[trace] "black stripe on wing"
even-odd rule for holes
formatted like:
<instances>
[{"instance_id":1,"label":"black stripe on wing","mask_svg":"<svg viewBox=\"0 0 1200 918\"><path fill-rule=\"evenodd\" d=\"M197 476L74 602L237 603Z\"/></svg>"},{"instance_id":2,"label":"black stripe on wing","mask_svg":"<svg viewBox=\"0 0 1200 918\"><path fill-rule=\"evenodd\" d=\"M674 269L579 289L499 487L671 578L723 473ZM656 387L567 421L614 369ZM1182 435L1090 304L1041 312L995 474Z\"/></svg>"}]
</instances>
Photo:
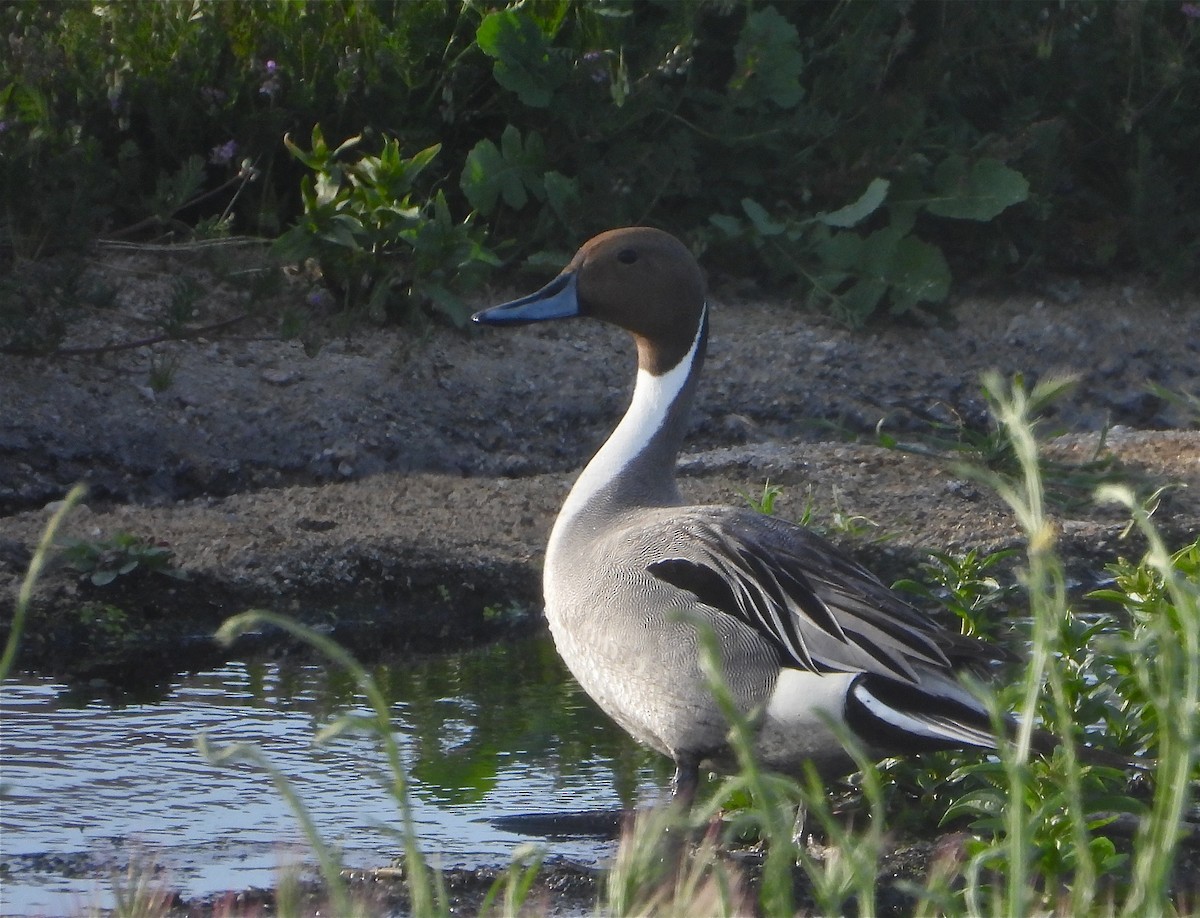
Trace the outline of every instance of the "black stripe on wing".
<instances>
[{"instance_id":1,"label":"black stripe on wing","mask_svg":"<svg viewBox=\"0 0 1200 918\"><path fill-rule=\"evenodd\" d=\"M968 748L995 749L997 744L988 715L980 707L945 695L924 691L919 687L878 676L865 674L855 681L846 697L845 714L847 726L874 747L886 753L906 753Z\"/></svg>"},{"instance_id":2,"label":"black stripe on wing","mask_svg":"<svg viewBox=\"0 0 1200 918\"><path fill-rule=\"evenodd\" d=\"M693 520L683 526L680 555L649 564L647 570L657 578L689 592L705 605L740 619L775 644L781 664L819 673L868 671L913 684L919 681L912 666L915 661L943 669L950 665L939 644L946 643L940 628L901 600L865 570L840 554L828 543L800 528L772 521L763 529L763 517L756 517L752 527L734 515L716 522Z\"/></svg>"},{"instance_id":3,"label":"black stripe on wing","mask_svg":"<svg viewBox=\"0 0 1200 918\"><path fill-rule=\"evenodd\" d=\"M839 671L813 658L796 617L789 613L786 601L771 596L772 589L746 577L737 568L729 567L719 570L710 565L679 558L672 558L653 563L647 567L654 576L692 594L702 603L744 621L775 644L782 664L820 673Z\"/></svg>"}]
</instances>

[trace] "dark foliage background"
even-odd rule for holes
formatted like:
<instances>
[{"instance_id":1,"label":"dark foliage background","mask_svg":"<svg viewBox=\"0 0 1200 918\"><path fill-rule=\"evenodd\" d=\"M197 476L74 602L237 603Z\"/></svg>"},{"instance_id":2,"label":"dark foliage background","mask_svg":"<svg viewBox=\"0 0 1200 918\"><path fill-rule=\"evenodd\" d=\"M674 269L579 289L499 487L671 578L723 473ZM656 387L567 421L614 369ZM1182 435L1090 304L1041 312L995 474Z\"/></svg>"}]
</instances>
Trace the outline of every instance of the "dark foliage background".
<instances>
[{"instance_id":1,"label":"dark foliage background","mask_svg":"<svg viewBox=\"0 0 1200 918\"><path fill-rule=\"evenodd\" d=\"M548 268L594 231L638 221L659 225L688 238L711 267L793 289L851 322L945 300L953 276L1023 276L1036 271L1139 271L1164 284L1194 282L1200 263L1200 53L1200 4L1179 2L878 3L528 0L521 3L430 1L86 3L42 1L0 6L6 49L0 57L0 251L9 266L79 247L97 235L140 240L236 234L285 235L284 255L316 260L344 308L366 307L384 318L429 311L462 320L453 298L500 265Z\"/></svg>"}]
</instances>

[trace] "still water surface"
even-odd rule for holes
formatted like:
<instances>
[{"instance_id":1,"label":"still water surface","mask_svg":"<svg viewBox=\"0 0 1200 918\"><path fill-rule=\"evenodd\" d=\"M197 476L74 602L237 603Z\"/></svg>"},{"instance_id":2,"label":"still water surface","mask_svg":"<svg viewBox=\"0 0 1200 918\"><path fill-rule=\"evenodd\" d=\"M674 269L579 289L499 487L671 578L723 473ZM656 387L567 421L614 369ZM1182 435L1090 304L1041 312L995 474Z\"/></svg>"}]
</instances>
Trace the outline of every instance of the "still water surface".
<instances>
[{"instance_id":1,"label":"still water surface","mask_svg":"<svg viewBox=\"0 0 1200 918\"><path fill-rule=\"evenodd\" d=\"M0 691L0 913L60 915L112 904L112 875L123 876L131 860L151 863L188 898L275 884L281 865L312 862L298 824L264 773L248 763L218 768L199 756L193 739L204 730L213 744L252 742L291 780L327 841L340 847L347 866L383 866L401 851L396 805L382 788L383 757L371 737L353 733L314 747L312 735L335 714L364 707L345 676L318 665L234 663L219 670L181 677L163 700L119 706L79 698L51 680L27 677L7 680ZM547 641L538 639L443 657L398 661L371 670L392 703L394 724L410 774L416 829L425 853L445 867L506 865L516 847L531 840L489 824L497 816L616 808L653 796L666 781L666 771L607 722L569 679ZM590 864L611 854L611 841L557 838L547 845L551 853Z\"/></svg>"}]
</instances>

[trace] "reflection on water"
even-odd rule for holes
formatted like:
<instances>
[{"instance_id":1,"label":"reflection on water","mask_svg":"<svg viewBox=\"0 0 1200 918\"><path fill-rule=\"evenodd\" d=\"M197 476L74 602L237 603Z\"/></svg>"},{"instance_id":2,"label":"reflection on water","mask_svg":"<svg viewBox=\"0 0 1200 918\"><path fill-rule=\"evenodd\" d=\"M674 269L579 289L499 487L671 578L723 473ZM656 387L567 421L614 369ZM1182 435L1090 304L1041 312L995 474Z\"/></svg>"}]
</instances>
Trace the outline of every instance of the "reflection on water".
<instances>
[{"instance_id":1,"label":"reflection on water","mask_svg":"<svg viewBox=\"0 0 1200 918\"><path fill-rule=\"evenodd\" d=\"M279 866L300 860L305 848L297 823L261 772L246 764L216 769L195 752L193 737L205 730L213 743L252 741L291 779L327 841L340 846L347 865L383 866L401 851L395 806L382 787L383 758L369 737L350 733L316 748L310 738L333 714L364 704L344 675L314 665L242 664L183 678L164 702L113 708L97 702L74 706L62 686L45 679L24 678L5 681L0 699L3 804L0 808L0 912L6 915L64 913L92 904L110 905L108 875L123 872L130 858L149 857L187 897L275 884ZM378 665L372 673L393 703L394 721L410 772L416 827L425 852L445 867L505 864L524 839L493 827L486 821L497 816L616 807L655 792L666 772L596 711L566 675L547 640L536 640L445 657ZM588 840L554 840L553 853L591 863L608 856L610 844Z\"/></svg>"}]
</instances>

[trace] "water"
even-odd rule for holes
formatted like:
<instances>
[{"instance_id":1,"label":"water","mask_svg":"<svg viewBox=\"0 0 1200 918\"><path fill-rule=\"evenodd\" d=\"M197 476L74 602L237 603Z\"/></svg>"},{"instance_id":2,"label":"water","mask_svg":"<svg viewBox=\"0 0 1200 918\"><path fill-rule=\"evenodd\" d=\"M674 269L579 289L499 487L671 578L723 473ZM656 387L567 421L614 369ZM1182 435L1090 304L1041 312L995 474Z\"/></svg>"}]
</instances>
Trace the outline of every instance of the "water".
<instances>
[{"instance_id":1,"label":"water","mask_svg":"<svg viewBox=\"0 0 1200 918\"><path fill-rule=\"evenodd\" d=\"M123 876L130 863L149 865L187 898L276 884L282 865L313 862L297 821L263 772L249 763L219 768L199 756L193 738L204 730L212 743L252 742L291 780L327 841L340 847L347 866L384 866L401 851L397 807L381 786L383 756L370 736L345 734L318 748L312 734L337 712L364 707L343 675L312 665L233 663L219 670L183 677L164 700L120 707L73 697L60 683L32 677L7 680L0 694L0 786L0 914L73 914L92 906L112 906L112 875ZM490 825L493 817L619 807L656 794L666 772L604 719L571 682L546 641L528 641L470 653L378 666L372 672L392 702L393 720L410 775L416 830L425 853L445 867L506 865L516 847L531 840ZM611 854L611 841L557 838L547 846L556 855L594 864Z\"/></svg>"}]
</instances>

